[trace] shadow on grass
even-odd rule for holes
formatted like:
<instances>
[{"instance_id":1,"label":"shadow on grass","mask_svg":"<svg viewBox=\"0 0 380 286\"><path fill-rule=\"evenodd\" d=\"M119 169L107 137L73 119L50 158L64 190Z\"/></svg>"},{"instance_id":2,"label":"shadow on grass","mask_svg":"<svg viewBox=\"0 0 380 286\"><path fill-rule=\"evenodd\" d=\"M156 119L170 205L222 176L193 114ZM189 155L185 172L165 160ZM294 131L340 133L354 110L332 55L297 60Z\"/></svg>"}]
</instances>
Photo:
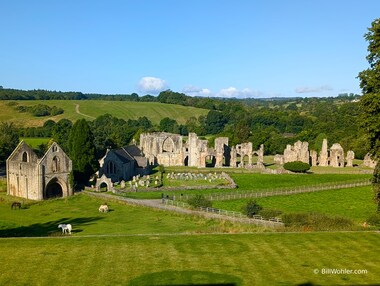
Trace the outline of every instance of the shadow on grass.
<instances>
[{"instance_id":1,"label":"shadow on grass","mask_svg":"<svg viewBox=\"0 0 380 286\"><path fill-rule=\"evenodd\" d=\"M163 272L149 273L145 274L134 279L129 282L127 286L132 286L137 285L141 286L150 285L174 285L178 286L195 285L204 285L214 286L218 285L229 286L233 286L242 285L242 280L238 277L232 275L215 273L211 272L203 271L161 271Z\"/></svg>"},{"instance_id":2,"label":"shadow on grass","mask_svg":"<svg viewBox=\"0 0 380 286\"><path fill-rule=\"evenodd\" d=\"M78 233L84 231L80 227L91 224L95 221L99 220L104 218L96 217L83 217L81 218L64 218L57 220L52 221L45 223L38 223L27 226L16 227L4 229L0 229L0 237L32 237L55 236L62 236L62 231L58 227L59 224L71 224L73 228L71 233Z\"/></svg>"}]
</instances>

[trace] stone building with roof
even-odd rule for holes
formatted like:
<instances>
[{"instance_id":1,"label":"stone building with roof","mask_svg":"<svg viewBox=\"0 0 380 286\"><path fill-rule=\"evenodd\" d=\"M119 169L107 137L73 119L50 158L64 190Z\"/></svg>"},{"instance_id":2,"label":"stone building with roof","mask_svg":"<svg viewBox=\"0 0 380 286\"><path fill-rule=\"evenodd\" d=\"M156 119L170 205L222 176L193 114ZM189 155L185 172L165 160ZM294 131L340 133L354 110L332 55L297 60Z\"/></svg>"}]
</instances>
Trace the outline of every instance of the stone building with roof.
<instances>
[{"instance_id":1,"label":"stone building with roof","mask_svg":"<svg viewBox=\"0 0 380 286\"><path fill-rule=\"evenodd\" d=\"M130 145L118 149L114 149L108 150L103 158L99 160L100 166L98 177L100 178L104 176L110 179L113 183L122 181L126 181L130 180L133 176L140 175L145 175L149 174L150 170L150 166L147 159L139 148L135 145Z\"/></svg>"}]
</instances>

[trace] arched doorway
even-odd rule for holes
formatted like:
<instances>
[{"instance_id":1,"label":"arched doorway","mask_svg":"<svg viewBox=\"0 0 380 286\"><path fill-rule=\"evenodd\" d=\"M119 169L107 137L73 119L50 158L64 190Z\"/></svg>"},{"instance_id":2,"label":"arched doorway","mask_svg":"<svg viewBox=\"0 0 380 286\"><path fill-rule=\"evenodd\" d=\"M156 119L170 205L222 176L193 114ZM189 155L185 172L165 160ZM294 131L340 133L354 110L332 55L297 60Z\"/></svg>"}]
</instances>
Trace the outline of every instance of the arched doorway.
<instances>
[{"instance_id":1,"label":"arched doorway","mask_svg":"<svg viewBox=\"0 0 380 286\"><path fill-rule=\"evenodd\" d=\"M99 186L99 191L102 192L107 192L108 188L108 186L106 182L102 182Z\"/></svg>"},{"instance_id":2,"label":"arched doorway","mask_svg":"<svg viewBox=\"0 0 380 286\"><path fill-rule=\"evenodd\" d=\"M57 178L54 178L48 183L45 189L44 195L44 199L49 199L63 197L63 190L61 184L59 183Z\"/></svg>"},{"instance_id":3,"label":"arched doorway","mask_svg":"<svg viewBox=\"0 0 380 286\"><path fill-rule=\"evenodd\" d=\"M189 157L187 155L184 160L184 166L188 166Z\"/></svg>"},{"instance_id":4,"label":"arched doorway","mask_svg":"<svg viewBox=\"0 0 380 286\"><path fill-rule=\"evenodd\" d=\"M216 162L216 158L212 155L209 155L205 157L205 166L208 167L213 167L211 168L215 167Z\"/></svg>"}]
</instances>

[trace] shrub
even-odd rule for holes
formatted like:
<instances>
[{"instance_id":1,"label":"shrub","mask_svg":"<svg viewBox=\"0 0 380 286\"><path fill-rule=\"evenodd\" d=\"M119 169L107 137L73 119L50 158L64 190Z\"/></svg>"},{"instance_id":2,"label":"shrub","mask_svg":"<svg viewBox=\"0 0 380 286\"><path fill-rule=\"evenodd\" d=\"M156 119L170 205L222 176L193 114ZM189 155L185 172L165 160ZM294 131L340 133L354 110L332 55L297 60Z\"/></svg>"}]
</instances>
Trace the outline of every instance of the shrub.
<instances>
[{"instance_id":1,"label":"shrub","mask_svg":"<svg viewBox=\"0 0 380 286\"><path fill-rule=\"evenodd\" d=\"M367 221L370 226L373 226L380 227L380 214L378 213L376 213L369 217Z\"/></svg>"},{"instance_id":2,"label":"shrub","mask_svg":"<svg viewBox=\"0 0 380 286\"><path fill-rule=\"evenodd\" d=\"M258 214L262 209L262 207L257 204L255 200L249 200L245 206L243 206L242 210L243 214L247 215L249 217L253 217L253 216Z\"/></svg>"},{"instance_id":3,"label":"shrub","mask_svg":"<svg viewBox=\"0 0 380 286\"><path fill-rule=\"evenodd\" d=\"M304 173L310 169L310 165L306 163L299 161L292 161L294 162L289 162L285 163L283 167L287 170L292 172L303 173Z\"/></svg>"},{"instance_id":4,"label":"shrub","mask_svg":"<svg viewBox=\"0 0 380 286\"><path fill-rule=\"evenodd\" d=\"M286 227L290 227L301 228L305 229L322 231L331 230L350 230L354 228L354 223L349 219L342 217L337 216L335 217L330 217L324 214L314 213L290 213L282 215L282 220L285 224Z\"/></svg>"},{"instance_id":5,"label":"shrub","mask_svg":"<svg viewBox=\"0 0 380 286\"><path fill-rule=\"evenodd\" d=\"M259 211L259 216L260 214L263 218L268 219L275 217L279 217L282 213L282 211L273 209L265 209L265 208Z\"/></svg>"},{"instance_id":6,"label":"shrub","mask_svg":"<svg viewBox=\"0 0 380 286\"><path fill-rule=\"evenodd\" d=\"M187 201L188 204L195 208L204 207L212 207L212 202L206 198L202 195L199 194L192 197Z\"/></svg>"}]
</instances>

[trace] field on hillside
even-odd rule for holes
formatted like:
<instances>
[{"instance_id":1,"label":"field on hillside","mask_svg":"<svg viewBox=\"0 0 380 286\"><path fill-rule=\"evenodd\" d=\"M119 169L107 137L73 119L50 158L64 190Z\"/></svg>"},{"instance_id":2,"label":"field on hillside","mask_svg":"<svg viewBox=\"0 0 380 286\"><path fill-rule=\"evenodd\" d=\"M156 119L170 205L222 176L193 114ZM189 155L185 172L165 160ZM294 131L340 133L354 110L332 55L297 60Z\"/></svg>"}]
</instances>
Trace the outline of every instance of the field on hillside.
<instances>
[{"instance_id":1,"label":"field on hillside","mask_svg":"<svg viewBox=\"0 0 380 286\"><path fill-rule=\"evenodd\" d=\"M201 115L207 115L208 110L198 108L152 102L138 102L116 101L86 100L31 100L29 101L13 101L19 105L28 106L40 104L44 104L50 106L57 106L64 110L63 114L55 116L35 117L28 113L21 113L17 111L12 107L7 105L8 101L0 101L0 121L10 121L21 126L41 126L46 120L51 119L55 121L64 118L69 119L73 121L84 118L88 120L92 120L101 115L108 113L116 117L127 120L145 116L157 125L161 119L168 117L176 120L180 124L186 123L187 119L193 116L198 117Z\"/></svg>"},{"instance_id":2,"label":"field on hillside","mask_svg":"<svg viewBox=\"0 0 380 286\"><path fill-rule=\"evenodd\" d=\"M379 233L361 232L363 233L270 233L246 234L168 235L107 236L106 232L101 236L86 237L80 236L49 238L17 238L0 240L1 248L0 285L136 285L140 286L155 285L308 285L360 285L379 283L380 258L376 250L380 245ZM327 274L328 270L340 271L339 274Z\"/></svg>"}]
</instances>

